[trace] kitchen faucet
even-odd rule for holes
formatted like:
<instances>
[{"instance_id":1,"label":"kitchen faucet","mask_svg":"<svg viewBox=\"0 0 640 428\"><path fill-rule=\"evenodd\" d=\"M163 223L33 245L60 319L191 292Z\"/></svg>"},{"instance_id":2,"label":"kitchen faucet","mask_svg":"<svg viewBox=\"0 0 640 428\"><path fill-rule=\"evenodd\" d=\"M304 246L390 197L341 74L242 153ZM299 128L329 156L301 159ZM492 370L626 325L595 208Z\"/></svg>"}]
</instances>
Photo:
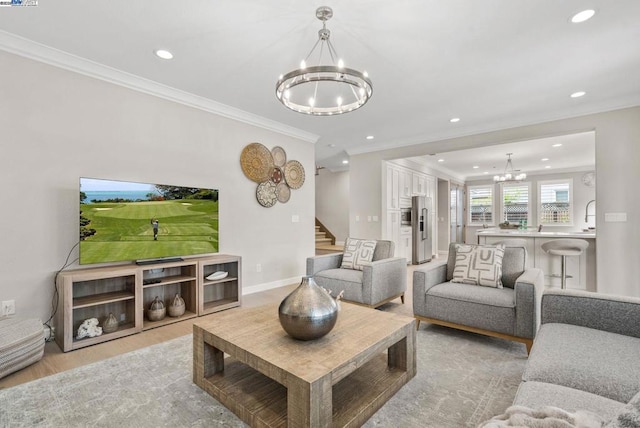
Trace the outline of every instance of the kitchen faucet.
<instances>
[{"instance_id":1,"label":"kitchen faucet","mask_svg":"<svg viewBox=\"0 0 640 428\"><path fill-rule=\"evenodd\" d=\"M585 223L589 222L588 221L588 217L590 216L588 212L588 211L590 204L595 202L595 200L590 200L587 204L585 210ZM591 216L595 216L595 214L591 214Z\"/></svg>"}]
</instances>

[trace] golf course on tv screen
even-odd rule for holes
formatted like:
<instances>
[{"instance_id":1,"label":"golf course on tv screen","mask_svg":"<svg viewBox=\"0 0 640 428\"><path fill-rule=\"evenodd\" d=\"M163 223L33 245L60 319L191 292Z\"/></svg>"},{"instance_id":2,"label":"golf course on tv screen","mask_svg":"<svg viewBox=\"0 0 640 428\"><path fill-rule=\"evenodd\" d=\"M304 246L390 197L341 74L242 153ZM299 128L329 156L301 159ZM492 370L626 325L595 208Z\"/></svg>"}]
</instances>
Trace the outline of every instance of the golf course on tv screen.
<instances>
[{"instance_id":1,"label":"golf course on tv screen","mask_svg":"<svg viewBox=\"0 0 640 428\"><path fill-rule=\"evenodd\" d=\"M219 251L218 230L219 223L218 190L210 189L117 181L88 178L80 178L80 264L156 259L212 253Z\"/></svg>"}]
</instances>

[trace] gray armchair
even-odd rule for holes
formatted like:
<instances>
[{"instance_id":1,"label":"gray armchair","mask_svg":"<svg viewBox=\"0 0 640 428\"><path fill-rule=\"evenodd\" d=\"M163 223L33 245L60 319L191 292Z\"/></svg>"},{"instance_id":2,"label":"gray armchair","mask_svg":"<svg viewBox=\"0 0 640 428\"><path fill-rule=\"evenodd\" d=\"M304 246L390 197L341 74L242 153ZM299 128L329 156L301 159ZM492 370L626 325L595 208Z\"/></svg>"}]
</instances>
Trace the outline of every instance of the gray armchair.
<instances>
[{"instance_id":1,"label":"gray armchair","mask_svg":"<svg viewBox=\"0 0 640 428\"><path fill-rule=\"evenodd\" d=\"M307 258L307 275L312 275L317 284L331 291L333 296L337 296L340 292L344 291L343 300L374 308L400 297L403 304L406 288L407 262L405 258L394 257L394 245L393 241L377 240L372 262L364 264L364 271L341 268L343 253L337 253Z\"/></svg>"},{"instance_id":2,"label":"gray armchair","mask_svg":"<svg viewBox=\"0 0 640 428\"><path fill-rule=\"evenodd\" d=\"M452 243L449 248L448 262L431 270L423 269L415 270L413 276L413 312L418 324L423 321L524 343L529 353L540 322L540 301L544 287L544 279L542 271L536 268L526 268L527 253L524 244L512 241L503 243L507 246L502 262L502 277L503 289L451 282L456 259L456 244Z\"/></svg>"}]
</instances>

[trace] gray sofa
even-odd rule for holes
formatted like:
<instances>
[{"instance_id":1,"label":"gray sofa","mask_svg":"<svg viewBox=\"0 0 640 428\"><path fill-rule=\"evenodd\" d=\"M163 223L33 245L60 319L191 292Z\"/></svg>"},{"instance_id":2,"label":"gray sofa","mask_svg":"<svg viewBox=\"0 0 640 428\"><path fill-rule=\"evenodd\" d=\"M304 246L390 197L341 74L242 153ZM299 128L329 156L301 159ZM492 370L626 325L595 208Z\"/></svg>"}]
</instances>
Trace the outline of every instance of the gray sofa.
<instances>
[{"instance_id":1,"label":"gray sofa","mask_svg":"<svg viewBox=\"0 0 640 428\"><path fill-rule=\"evenodd\" d=\"M502 262L502 278L503 288L496 288L450 282L453 277L456 258L456 243L450 244L447 264L434 268L428 267L415 270L413 276L413 311L419 328L420 321L427 322L525 343L529 351L539 323L539 304L544 286L544 279L542 271L536 268L526 268L527 251L522 241L503 242L507 246Z\"/></svg>"},{"instance_id":2,"label":"gray sofa","mask_svg":"<svg viewBox=\"0 0 640 428\"><path fill-rule=\"evenodd\" d=\"M542 295L541 319L542 325L536 337L514 404L536 409L545 406L558 407L567 411L588 410L599 415L607 421L621 411L624 405L640 392L640 299L606 295L577 291L549 289ZM634 424L622 426L639 426Z\"/></svg>"},{"instance_id":3,"label":"gray sofa","mask_svg":"<svg viewBox=\"0 0 640 428\"><path fill-rule=\"evenodd\" d=\"M394 257L394 242L385 240L377 240L371 263L366 263L362 271L358 270L341 268L343 253L337 253L307 258L307 275L313 276L317 284L331 291L333 296L337 296L340 292L344 291L343 300L374 308L400 297L403 304L406 287L407 263L404 257Z\"/></svg>"}]
</instances>

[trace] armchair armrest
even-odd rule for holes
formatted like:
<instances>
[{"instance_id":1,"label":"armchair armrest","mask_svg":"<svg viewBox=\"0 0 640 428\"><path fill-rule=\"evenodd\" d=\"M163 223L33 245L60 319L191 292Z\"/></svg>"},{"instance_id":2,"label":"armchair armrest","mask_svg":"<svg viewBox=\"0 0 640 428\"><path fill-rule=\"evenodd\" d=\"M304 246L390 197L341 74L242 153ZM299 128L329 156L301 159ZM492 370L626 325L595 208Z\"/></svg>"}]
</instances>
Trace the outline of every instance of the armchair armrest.
<instances>
[{"instance_id":1,"label":"armchair armrest","mask_svg":"<svg viewBox=\"0 0 640 428\"><path fill-rule=\"evenodd\" d=\"M545 291L542 297L542 323L563 323L586 327L634 337L640 337L640 298L610 295L583 291L552 289Z\"/></svg>"},{"instance_id":2,"label":"armchair armrest","mask_svg":"<svg viewBox=\"0 0 640 428\"><path fill-rule=\"evenodd\" d=\"M540 323L540 307L541 297L544 290L544 275L541 269L535 268L528 268L517 278L514 286L516 310L516 321L515 336L532 339L535 337Z\"/></svg>"},{"instance_id":3,"label":"armchair armrest","mask_svg":"<svg viewBox=\"0 0 640 428\"><path fill-rule=\"evenodd\" d=\"M406 284L407 266L406 258L402 257L394 257L363 264L363 299L366 304L374 305L390 297L398 295L406 291Z\"/></svg>"},{"instance_id":4,"label":"armchair armrest","mask_svg":"<svg viewBox=\"0 0 640 428\"><path fill-rule=\"evenodd\" d=\"M333 254L329 254L318 256L311 257L307 258L306 269L306 275L312 276L319 272L324 270L340 268L342 261L343 253L335 253Z\"/></svg>"},{"instance_id":5,"label":"armchair armrest","mask_svg":"<svg viewBox=\"0 0 640 428\"><path fill-rule=\"evenodd\" d=\"M434 268L425 269L427 268L413 270L413 276L412 293L413 305L413 309L414 313L423 313L426 304L425 299L427 290L436 285L447 281L447 264L444 263Z\"/></svg>"}]
</instances>

